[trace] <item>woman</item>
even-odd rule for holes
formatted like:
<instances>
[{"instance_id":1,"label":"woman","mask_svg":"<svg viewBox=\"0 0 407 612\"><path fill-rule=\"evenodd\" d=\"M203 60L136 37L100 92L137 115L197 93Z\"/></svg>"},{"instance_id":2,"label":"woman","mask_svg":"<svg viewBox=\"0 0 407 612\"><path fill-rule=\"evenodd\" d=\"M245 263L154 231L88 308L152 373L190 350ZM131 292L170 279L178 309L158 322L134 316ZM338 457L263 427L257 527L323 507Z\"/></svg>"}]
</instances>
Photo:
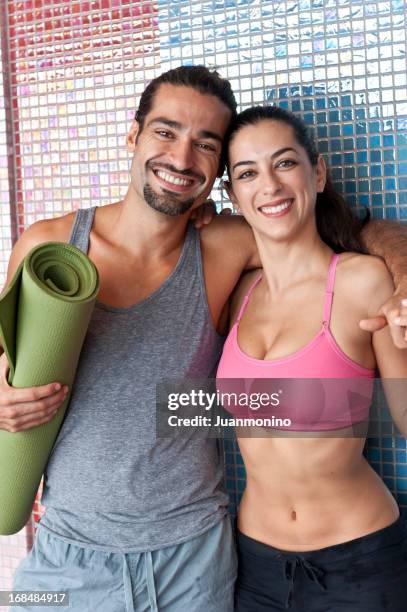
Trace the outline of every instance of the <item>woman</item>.
<instances>
[{"instance_id":1,"label":"woman","mask_svg":"<svg viewBox=\"0 0 407 612\"><path fill-rule=\"evenodd\" d=\"M353 434L359 423L367 418L367 401L358 401L359 395L346 392L347 384L371 385L376 366L384 378L407 378L407 354L394 348L387 328L372 335L360 329L358 321L374 313L393 291L392 281L382 261L364 254L357 235L361 225L333 189L324 162L304 124L292 114L275 107L256 107L242 112L230 130L227 192L253 229L264 270L244 276L232 299L231 327L219 366L218 379L237 378L246 379L325 378L342 380L334 390L330 387L311 396L304 390L301 408L285 405L286 415L293 417L291 431L252 430L250 437L238 436L247 474L247 485L241 502L238 520L239 575L236 596L236 609L240 612L256 612L287 609L304 612L360 612L389 610L397 612L405 611L407 590L407 542L396 501L362 455L364 438ZM326 398L322 408L315 405L315 396ZM401 425L404 413L393 415ZM345 396L349 400L346 410L342 405ZM302 394L296 388L292 398Z\"/></svg>"}]
</instances>

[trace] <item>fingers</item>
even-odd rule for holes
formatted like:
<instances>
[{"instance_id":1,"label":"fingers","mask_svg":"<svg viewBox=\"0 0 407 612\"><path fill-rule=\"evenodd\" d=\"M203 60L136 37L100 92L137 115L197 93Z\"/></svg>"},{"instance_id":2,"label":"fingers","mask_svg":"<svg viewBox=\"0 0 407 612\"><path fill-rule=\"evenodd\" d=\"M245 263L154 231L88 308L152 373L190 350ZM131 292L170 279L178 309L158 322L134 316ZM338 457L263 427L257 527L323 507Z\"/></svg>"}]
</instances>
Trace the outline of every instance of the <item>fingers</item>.
<instances>
[{"instance_id":1,"label":"fingers","mask_svg":"<svg viewBox=\"0 0 407 612\"><path fill-rule=\"evenodd\" d=\"M15 388L9 385L7 379L9 368L8 362L4 353L0 358L0 429L4 429L11 432L21 431L48 422L56 413L59 407L66 398L68 391L68 386L63 386L59 383L53 383L36 387L24 388Z\"/></svg>"},{"instance_id":2,"label":"fingers","mask_svg":"<svg viewBox=\"0 0 407 612\"><path fill-rule=\"evenodd\" d=\"M404 306L403 308L390 310L387 314L387 318L393 342L395 346L401 349L407 348L407 332L406 328L407 324L407 315L406 310L407 310Z\"/></svg>"},{"instance_id":3,"label":"fingers","mask_svg":"<svg viewBox=\"0 0 407 612\"><path fill-rule=\"evenodd\" d=\"M210 199L208 199L199 207L194 211L190 218L194 220L194 225L196 229L200 229L204 226L210 224L216 214L216 205L214 201Z\"/></svg>"},{"instance_id":4,"label":"fingers","mask_svg":"<svg viewBox=\"0 0 407 612\"><path fill-rule=\"evenodd\" d=\"M67 387L63 387L60 391L38 401L0 406L0 428L5 429L11 432L21 431L47 422L53 418L67 395Z\"/></svg>"},{"instance_id":5,"label":"fingers","mask_svg":"<svg viewBox=\"0 0 407 612\"><path fill-rule=\"evenodd\" d=\"M360 328L364 330L372 333L378 331L382 329L387 325L387 321L385 316L379 315L379 316L366 319L362 319L359 323Z\"/></svg>"}]
</instances>

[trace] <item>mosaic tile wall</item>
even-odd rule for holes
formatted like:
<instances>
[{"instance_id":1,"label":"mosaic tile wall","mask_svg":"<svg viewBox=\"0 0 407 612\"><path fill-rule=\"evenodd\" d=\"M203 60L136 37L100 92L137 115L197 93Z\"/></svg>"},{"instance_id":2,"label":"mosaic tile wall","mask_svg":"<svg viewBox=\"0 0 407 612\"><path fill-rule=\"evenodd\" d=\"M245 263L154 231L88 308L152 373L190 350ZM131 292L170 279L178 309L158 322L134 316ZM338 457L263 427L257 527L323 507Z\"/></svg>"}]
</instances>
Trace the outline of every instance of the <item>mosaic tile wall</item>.
<instances>
[{"instance_id":1,"label":"mosaic tile wall","mask_svg":"<svg viewBox=\"0 0 407 612\"><path fill-rule=\"evenodd\" d=\"M9 0L0 5L3 70L0 74L0 85L6 93L0 102L0 287L3 282L13 234L17 237L31 222L94 204L103 204L120 199L126 191L130 159L124 147L125 134L133 118L137 100L147 81L169 67L200 62L215 67L231 80L242 108L266 100L298 111L316 129L321 150L331 164L336 183L356 209L369 205L375 218L407 219L407 166L406 5L403 0L378 1L344 0L234 0L199 2L157 0L153 2L130 0ZM405 440L388 435L371 441L369 458L403 504L407 504L407 454ZM244 483L244 468L233 444L229 442L226 449L228 483L235 505ZM212 196L222 205L224 200L216 185Z\"/></svg>"}]
</instances>

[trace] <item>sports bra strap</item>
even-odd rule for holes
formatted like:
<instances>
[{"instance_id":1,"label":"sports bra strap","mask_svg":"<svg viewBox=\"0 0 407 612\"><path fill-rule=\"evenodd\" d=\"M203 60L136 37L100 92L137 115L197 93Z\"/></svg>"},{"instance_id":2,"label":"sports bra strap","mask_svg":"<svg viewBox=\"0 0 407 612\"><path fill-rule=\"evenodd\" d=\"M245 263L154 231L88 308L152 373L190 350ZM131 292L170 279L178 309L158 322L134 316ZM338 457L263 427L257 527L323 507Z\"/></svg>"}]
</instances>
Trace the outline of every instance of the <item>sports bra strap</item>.
<instances>
[{"instance_id":1,"label":"sports bra strap","mask_svg":"<svg viewBox=\"0 0 407 612\"><path fill-rule=\"evenodd\" d=\"M245 311L252 292L262 278L262 274L258 277L257 277L250 287L244 299L237 318L236 323L237 324L239 324L243 315Z\"/></svg>"},{"instance_id":2,"label":"sports bra strap","mask_svg":"<svg viewBox=\"0 0 407 612\"><path fill-rule=\"evenodd\" d=\"M328 327L330 323L335 281L336 268L339 258L339 254L334 254L332 257L329 268L328 273L326 289L324 305L323 314L323 325Z\"/></svg>"}]
</instances>

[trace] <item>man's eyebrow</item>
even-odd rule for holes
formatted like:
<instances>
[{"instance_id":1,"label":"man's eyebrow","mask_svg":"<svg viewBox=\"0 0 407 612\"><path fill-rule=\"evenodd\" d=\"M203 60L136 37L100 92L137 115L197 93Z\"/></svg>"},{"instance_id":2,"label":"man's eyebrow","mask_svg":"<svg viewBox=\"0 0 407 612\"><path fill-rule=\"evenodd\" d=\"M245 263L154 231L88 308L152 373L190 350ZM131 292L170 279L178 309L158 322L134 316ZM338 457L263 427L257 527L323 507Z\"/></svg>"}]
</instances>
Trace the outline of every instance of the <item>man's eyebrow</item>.
<instances>
[{"instance_id":1,"label":"man's eyebrow","mask_svg":"<svg viewBox=\"0 0 407 612\"><path fill-rule=\"evenodd\" d=\"M295 148L291 147L287 147L280 149L271 155L271 159L275 159L275 158L288 151L292 151L298 154L298 152ZM250 160L245 160L243 161L237 162L237 163L233 165L232 170L233 172L238 166L254 164L257 162Z\"/></svg>"},{"instance_id":2,"label":"man's eyebrow","mask_svg":"<svg viewBox=\"0 0 407 612\"><path fill-rule=\"evenodd\" d=\"M184 126L179 122L163 117L158 117L151 120L147 125L153 125L158 123L163 124L169 127L174 129L181 130ZM202 130L198 133L199 138L209 138L218 141L222 144L223 140L222 137L218 134L214 132L207 130Z\"/></svg>"}]
</instances>

